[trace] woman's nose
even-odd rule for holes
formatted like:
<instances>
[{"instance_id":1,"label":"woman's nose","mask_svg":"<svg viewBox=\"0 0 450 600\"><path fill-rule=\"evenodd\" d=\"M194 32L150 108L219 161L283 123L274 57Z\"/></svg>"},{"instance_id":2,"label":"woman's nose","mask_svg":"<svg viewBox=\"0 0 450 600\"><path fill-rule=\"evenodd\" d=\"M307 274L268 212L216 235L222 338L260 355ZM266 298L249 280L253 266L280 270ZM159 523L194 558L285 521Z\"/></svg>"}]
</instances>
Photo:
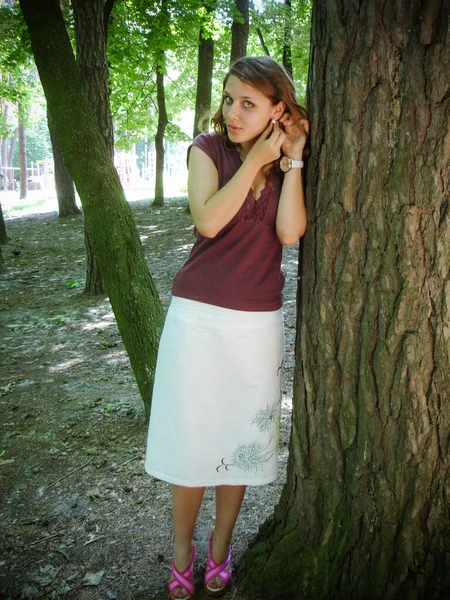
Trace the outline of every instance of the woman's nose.
<instances>
[{"instance_id":1,"label":"woman's nose","mask_svg":"<svg viewBox=\"0 0 450 600\"><path fill-rule=\"evenodd\" d=\"M238 117L238 108L234 103L233 105L229 107L228 114L228 118L231 120L236 120Z\"/></svg>"}]
</instances>

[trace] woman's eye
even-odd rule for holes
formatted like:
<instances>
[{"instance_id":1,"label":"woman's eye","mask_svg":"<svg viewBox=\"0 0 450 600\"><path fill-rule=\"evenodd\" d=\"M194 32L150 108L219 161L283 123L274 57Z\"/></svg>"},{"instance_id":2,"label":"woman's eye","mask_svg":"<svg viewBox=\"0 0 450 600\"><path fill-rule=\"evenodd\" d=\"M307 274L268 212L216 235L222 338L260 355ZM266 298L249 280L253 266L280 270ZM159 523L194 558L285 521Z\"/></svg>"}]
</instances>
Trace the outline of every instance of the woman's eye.
<instances>
[{"instance_id":1,"label":"woman's eye","mask_svg":"<svg viewBox=\"0 0 450 600\"><path fill-rule=\"evenodd\" d=\"M247 108L252 108L254 106L251 102L247 101L244 103L244 107Z\"/></svg>"},{"instance_id":2,"label":"woman's eye","mask_svg":"<svg viewBox=\"0 0 450 600\"><path fill-rule=\"evenodd\" d=\"M225 104L229 104L229 106L233 102L231 97L227 96L224 97L224 102Z\"/></svg>"}]
</instances>

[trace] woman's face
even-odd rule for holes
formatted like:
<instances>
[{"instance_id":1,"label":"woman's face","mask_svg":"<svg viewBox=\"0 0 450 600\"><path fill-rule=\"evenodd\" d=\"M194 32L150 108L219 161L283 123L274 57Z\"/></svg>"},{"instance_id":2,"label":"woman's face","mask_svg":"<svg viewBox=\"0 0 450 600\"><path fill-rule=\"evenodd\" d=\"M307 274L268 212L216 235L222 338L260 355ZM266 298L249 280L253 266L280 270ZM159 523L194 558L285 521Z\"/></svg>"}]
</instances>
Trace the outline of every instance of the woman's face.
<instances>
[{"instance_id":1,"label":"woman's face","mask_svg":"<svg viewBox=\"0 0 450 600\"><path fill-rule=\"evenodd\" d=\"M236 144L242 144L255 141L267 127L271 119L280 117L284 109L284 105L282 101L275 105L267 96L251 85L242 81L232 74L228 79L224 91L224 96L222 112L230 141Z\"/></svg>"}]
</instances>

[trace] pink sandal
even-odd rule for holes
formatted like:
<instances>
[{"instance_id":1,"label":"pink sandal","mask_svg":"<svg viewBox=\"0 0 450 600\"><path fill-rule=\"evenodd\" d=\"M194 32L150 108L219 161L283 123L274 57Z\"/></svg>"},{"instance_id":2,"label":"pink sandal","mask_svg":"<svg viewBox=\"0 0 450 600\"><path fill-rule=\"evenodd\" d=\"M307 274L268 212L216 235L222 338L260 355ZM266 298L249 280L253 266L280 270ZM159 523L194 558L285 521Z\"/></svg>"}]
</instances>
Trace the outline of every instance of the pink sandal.
<instances>
[{"instance_id":1,"label":"pink sandal","mask_svg":"<svg viewBox=\"0 0 450 600\"><path fill-rule=\"evenodd\" d=\"M212 534L209 541L209 547L207 563L207 567L204 578L204 590L209 596L218 597L225 593L229 586L232 575L231 570L228 570L231 560L231 545L229 549L227 558L221 564L216 564L212 557L212 544L213 534ZM217 577L220 578L224 584L222 588L213 588L209 587L209 583Z\"/></svg>"},{"instance_id":2,"label":"pink sandal","mask_svg":"<svg viewBox=\"0 0 450 600\"><path fill-rule=\"evenodd\" d=\"M193 567L196 554L196 547L193 546L191 562L185 571L181 573L177 570L173 558L172 561L172 566L171 573L174 579L168 583L169 596L170 600L193 600L194 596L195 588L193 577ZM177 588L181 588L187 592L187 595L180 598L173 597L173 593Z\"/></svg>"}]
</instances>

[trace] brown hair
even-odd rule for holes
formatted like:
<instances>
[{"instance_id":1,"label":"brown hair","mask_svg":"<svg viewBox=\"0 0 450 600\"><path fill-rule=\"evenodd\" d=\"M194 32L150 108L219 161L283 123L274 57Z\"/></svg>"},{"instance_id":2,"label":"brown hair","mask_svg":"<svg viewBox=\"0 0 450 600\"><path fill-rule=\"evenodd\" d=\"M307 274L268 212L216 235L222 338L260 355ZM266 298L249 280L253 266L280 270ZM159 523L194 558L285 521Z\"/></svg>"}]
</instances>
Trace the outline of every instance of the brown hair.
<instances>
[{"instance_id":1,"label":"brown hair","mask_svg":"<svg viewBox=\"0 0 450 600\"><path fill-rule=\"evenodd\" d=\"M259 57L244 57L237 60L232 64L223 82L223 88L224 90L230 76L233 75L237 77L242 81L251 85L263 93L272 101L274 105L283 100L286 105L286 111L303 118L307 118L307 113L305 109L297 103L293 81L283 66L270 57L264 56ZM236 147L229 139L222 112L224 100L223 96L219 108L211 120L214 130L223 140L228 148Z\"/></svg>"}]
</instances>

